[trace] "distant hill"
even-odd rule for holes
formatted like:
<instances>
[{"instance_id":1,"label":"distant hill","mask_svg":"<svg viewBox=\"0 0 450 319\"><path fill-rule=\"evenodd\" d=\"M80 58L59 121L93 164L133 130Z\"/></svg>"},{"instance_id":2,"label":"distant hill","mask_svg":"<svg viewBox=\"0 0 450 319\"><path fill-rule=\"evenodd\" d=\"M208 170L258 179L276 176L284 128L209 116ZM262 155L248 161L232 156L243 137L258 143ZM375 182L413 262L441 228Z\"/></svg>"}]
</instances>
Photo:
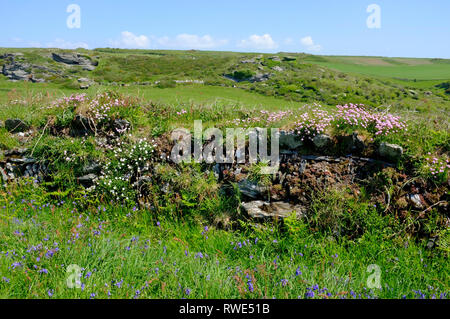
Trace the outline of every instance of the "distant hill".
<instances>
[{"instance_id":1,"label":"distant hill","mask_svg":"<svg viewBox=\"0 0 450 319\"><path fill-rule=\"evenodd\" d=\"M446 80L450 78L450 60L446 59L416 58L393 58L381 57L359 56L308 56L305 60L309 62L328 67L337 70L345 72L351 72L368 75L401 79L406 80Z\"/></svg>"},{"instance_id":2,"label":"distant hill","mask_svg":"<svg viewBox=\"0 0 450 319\"><path fill-rule=\"evenodd\" d=\"M25 80L33 82L49 82L71 89L87 88L92 85L125 86L134 85L166 88L184 85L202 85L220 87L235 87L251 92L285 99L296 102L318 102L328 105L334 105L348 102L361 103L373 106L388 105L396 107L412 109L428 109L437 105L441 106L450 104L450 93L446 85L450 77L450 60L434 59L332 56L317 56L300 53L265 54L206 51L126 50L122 49L101 48L93 50L27 49L2 48L0 52L0 67L6 80Z\"/></svg>"}]
</instances>

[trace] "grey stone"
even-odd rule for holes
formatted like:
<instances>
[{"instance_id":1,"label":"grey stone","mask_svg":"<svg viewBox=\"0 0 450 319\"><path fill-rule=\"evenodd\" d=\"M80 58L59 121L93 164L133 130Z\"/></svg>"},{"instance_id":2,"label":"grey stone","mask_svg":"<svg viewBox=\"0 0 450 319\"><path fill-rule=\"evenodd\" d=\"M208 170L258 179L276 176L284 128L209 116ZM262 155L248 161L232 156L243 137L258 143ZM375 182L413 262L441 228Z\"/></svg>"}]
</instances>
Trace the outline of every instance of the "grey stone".
<instances>
[{"instance_id":1,"label":"grey stone","mask_svg":"<svg viewBox=\"0 0 450 319\"><path fill-rule=\"evenodd\" d=\"M272 70L279 72L283 72L285 70L281 67L279 66L276 66L272 67Z\"/></svg>"},{"instance_id":2,"label":"grey stone","mask_svg":"<svg viewBox=\"0 0 450 319\"><path fill-rule=\"evenodd\" d=\"M36 65L32 65L28 63L25 63L16 59L16 57L23 56L23 54L17 53L7 53L0 57L6 59L5 63L2 68L2 72L9 80L14 82L17 81L46 82L44 79L36 79L32 73L34 69L38 69L42 71L49 72L49 71L56 72L50 69L43 66Z\"/></svg>"},{"instance_id":3,"label":"grey stone","mask_svg":"<svg viewBox=\"0 0 450 319\"><path fill-rule=\"evenodd\" d=\"M281 62L281 58L278 56L273 56L268 58L271 60L277 62Z\"/></svg>"},{"instance_id":4,"label":"grey stone","mask_svg":"<svg viewBox=\"0 0 450 319\"><path fill-rule=\"evenodd\" d=\"M21 132L25 131L29 129L29 126L23 121L19 119L7 119L5 122L5 126L8 131L14 133Z\"/></svg>"},{"instance_id":5,"label":"grey stone","mask_svg":"<svg viewBox=\"0 0 450 319\"><path fill-rule=\"evenodd\" d=\"M80 84L80 89L87 89L92 85L95 83L96 82L94 82L88 78L86 78L82 77L84 78L79 78L78 81Z\"/></svg>"},{"instance_id":6,"label":"grey stone","mask_svg":"<svg viewBox=\"0 0 450 319\"><path fill-rule=\"evenodd\" d=\"M282 131L280 131L279 140L280 150L293 150L297 149L302 146L303 146L303 141L301 140L301 136L292 132Z\"/></svg>"},{"instance_id":7,"label":"grey stone","mask_svg":"<svg viewBox=\"0 0 450 319\"><path fill-rule=\"evenodd\" d=\"M332 141L331 137L325 134L317 134L313 139L313 143L315 147L319 149L323 149L330 145L332 142Z\"/></svg>"},{"instance_id":8,"label":"grey stone","mask_svg":"<svg viewBox=\"0 0 450 319\"><path fill-rule=\"evenodd\" d=\"M84 70L93 71L98 64L98 62L90 60L89 58L84 57L81 55L77 53L52 53L52 57L54 61L61 63L63 63L69 65L81 65Z\"/></svg>"},{"instance_id":9,"label":"grey stone","mask_svg":"<svg viewBox=\"0 0 450 319\"><path fill-rule=\"evenodd\" d=\"M247 179L245 179L239 182L238 183L238 187L240 192L244 195L249 198L256 199L263 197L265 192L267 191L267 187L265 187L258 185L258 184Z\"/></svg>"},{"instance_id":10,"label":"grey stone","mask_svg":"<svg viewBox=\"0 0 450 319\"><path fill-rule=\"evenodd\" d=\"M262 82L266 81L270 79L271 75L270 73L259 73L249 79L249 82Z\"/></svg>"},{"instance_id":11,"label":"grey stone","mask_svg":"<svg viewBox=\"0 0 450 319\"><path fill-rule=\"evenodd\" d=\"M84 187L87 188L93 186L98 177L97 175L93 174L89 174L78 178L78 182Z\"/></svg>"},{"instance_id":12,"label":"grey stone","mask_svg":"<svg viewBox=\"0 0 450 319\"><path fill-rule=\"evenodd\" d=\"M276 219L283 219L288 217L295 213L297 218L301 218L304 214L302 206L296 205L292 205L286 202L273 202L255 201L243 203L242 202L241 206L251 218L259 220Z\"/></svg>"},{"instance_id":13,"label":"grey stone","mask_svg":"<svg viewBox=\"0 0 450 319\"><path fill-rule=\"evenodd\" d=\"M15 164L22 165L27 165L31 164L36 163L36 159L32 158L9 158L8 161Z\"/></svg>"},{"instance_id":14,"label":"grey stone","mask_svg":"<svg viewBox=\"0 0 450 319\"><path fill-rule=\"evenodd\" d=\"M33 77L31 73L26 70L30 67L28 65L19 63L10 63L12 64L7 64L3 65L2 72L8 79L16 81L28 81L28 80L32 81Z\"/></svg>"},{"instance_id":15,"label":"grey stone","mask_svg":"<svg viewBox=\"0 0 450 319\"><path fill-rule=\"evenodd\" d=\"M422 202L421 198L419 194L410 194L407 196L408 200L414 208L419 209L423 209L424 207L423 203Z\"/></svg>"},{"instance_id":16,"label":"grey stone","mask_svg":"<svg viewBox=\"0 0 450 319\"><path fill-rule=\"evenodd\" d=\"M100 174L102 167L99 163L95 162L90 162L92 163L89 163L83 167L83 173L84 175L93 174Z\"/></svg>"},{"instance_id":17,"label":"grey stone","mask_svg":"<svg viewBox=\"0 0 450 319\"><path fill-rule=\"evenodd\" d=\"M400 146L395 144L391 144L384 142L382 142L379 147L378 150L380 156L390 160L397 161L400 159L403 154L403 148Z\"/></svg>"}]
</instances>

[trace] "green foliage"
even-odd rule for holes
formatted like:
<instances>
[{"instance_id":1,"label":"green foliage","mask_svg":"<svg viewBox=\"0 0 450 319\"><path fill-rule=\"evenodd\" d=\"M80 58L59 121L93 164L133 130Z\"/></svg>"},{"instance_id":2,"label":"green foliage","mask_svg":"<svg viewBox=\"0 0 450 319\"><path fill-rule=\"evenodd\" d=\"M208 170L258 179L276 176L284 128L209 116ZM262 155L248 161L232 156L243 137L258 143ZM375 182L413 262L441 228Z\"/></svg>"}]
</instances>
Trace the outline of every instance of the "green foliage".
<instances>
[{"instance_id":1,"label":"green foliage","mask_svg":"<svg viewBox=\"0 0 450 319\"><path fill-rule=\"evenodd\" d=\"M33 156L47 163L50 174L53 180L45 184L50 190L61 190L59 191L72 190L78 188L76 177L81 176L83 168L88 162L94 159L102 158L102 153L96 149L94 138L80 138L58 137L46 135L35 144Z\"/></svg>"},{"instance_id":2,"label":"green foliage","mask_svg":"<svg viewBox=\"0 0 450 319\"><path fill-rule=\"evenodd\" d=\"M3 149L11 149L18 146L19 144L17 140L18 139L13 138L9 132L4 128L0 128L0 148Z\"/></svg>"},{"instance_id":3,"label":"green foliage","mask_svg":"<svg viewBox=\"0 0 450 319\"><path fill-rule=\"evenodd\" d=\"M181 167L179 171L167 165L160 164L155 167L154 182L149 185L148 200L154 205L157 212L166 215L179 218L195 219L201 217L213 220L217 216L226 212L230 212L230 207L235 204L232 199L219 196L219 192L218 185L213 173L202 172L200 165L194 164L186 164ZM232 211L236 209L235 205Z\"/></svg>"},{"instance_id":4,"label":"green foliage","mask_svg":"<svg viewBox=\"0 0 450 319\"><path fill-rule=\"evenodd\" d=\"M97 184L91 187L88 191L95 192L91 195L96 196L100 195L104 200L113 200L127 204L130 203L135 203L137 196L136 190L139 185L139 179L143 173L149 171L149 164L154 147L145 138L131 143L119 143L113 151L109 161L105 163L103 173Z\"/></svg>"},{"instance_id":5,"label":"green foliage","mask_svg":"<svg viewBox=\"0 0 450 319\"><path fill-rule=\"evenodd\" d=\"M380 216L375 207L371 206L362 199L361 201L351 198L343 191L330 190L322 194L314 194L312 200L309 216L308 217L313 227L321 231L337 237L345 236L353 239L358 238L367 233L376 234L381 237L391 230L385 227L388 225L389 218Z\"/></svg>"},{"instance_id":6,"label":"green foliage","mask_svg":"<svg viewBox=\"0 0 450 319\"><path fill-rule=\"evenodd\" d=\"M248 179L259 184L263 186L270 186L272 183L272 175L268 174L265 174L262 170L266 168L270 168L267 162L260 161L259 163L253 164L249 167L248 175Z\"/></svg>"},{"instance_id":7,"label":"green foliage","mask_svg":"<svg viewBox=\"0 0 450 319\"><path fill-rule=\"evenodd\" d=\"M161 80L157 83L156 87L161 88L175 88L176 86L176 82L173 80Z\"/></svg>"},{"instance_id":8,"label":"green foliage","mask_svg":"<svg viewBox=\"0 0 450 319\"><path fill-rule=\"evenodd\" d=\"M132 211L120 205L88 206L83 200L50 202L39 200L35 189L33 198L19 196L26 190L16 188L2 194L0 206L1 223L0 294L2 298L79 298L83 299L124 298L283 298L294 299L312 297L307 292L313 289L315 298L351 298L420 298L414 291L421 290L425 298L439 298L447 289L448 265L444 251L429 252L420 244L409 241L401 245L391 241L380 242L377 237L365 236L358 241L337 240L309 229L305 223L290 219L286 224L288 231L269 225L247 225L240 231L224 231L206 224L182 223L156 217L147 210ZM381 289L372 289L367 286L368 273L367 266L375 263L382 270ZM68 265L76 265L80 271L81 288L69 288L66 283L75 272L68 270ZM35 284L29 290L29 281ZM326 292L319 291L326 286Z\"/></svg>"},{"instance_id":9,"label":"green foliage","mask_svg":"<svg viewBox=\"0 0 450 319\"><path fill-rule=\"evenodd\" d=\"M56 68L63 76L56 75L50 78L51 83L12 83L0 76L0 120L19 118L32 125L31 136L18 136L0 128L0 146L5 149L24 147L29 149L28 154L49 165L50 176L40 186L29 179L23 179L0 188L0 275L8 280L0 279L0 297L17 298L47 298L51 289L55 298L106 298L109 291L113 298L300 298L316 284L329 289L332 298L349 297L352 290L357 296L385 298L417 297L413 290L422 290L430 297L448 289L448 231L441 226L445 217L431 209L422 221L408 215L403 221L381 207L374 207L370 197L377 189L392 194L396 169L385 169L369 179L358 195L342 190L320 193L304 190L311 200L311 206L303 219L292 216L281 222L257 224L243 220L238 209L241 199L235 185L217 183L210 165L198 164L181 165L157 164L151 160L153 144L139 139L150 136L161 136L177 126L191 129L194 120L202 119L204 126L228 127L234 119L249 119L261 115L261 109L276 113L299 109L304 103L319 102L330 112L336 104L365 103L374 112L395 113L408 120L408 130L382 137L384 141L403 145L405 153L400 164L411 176L424 177L443 187L448 180L448 168L433 176L431 169L442 168L450 150L448 119L449 100L444 91L450 89L444 80L412 81L416 78L440 78L447 62L428 60L430 68L421 61L392 58L376 59L295 55L295 62L269 60L267 55L241 70L243 54L227 52L126 50L115 49L77 50L90 58L98 54L100 63L96 70L88 73L78 68L66 69L48 58L50 50L25 50L24 60ZM47 135L55 129L68 128L76 114L92 116L98 126L109 126L114 119L126 119L132 123L132 135L110 138L114 147L110 152L98 147L95 137L70 138L56 130L60 137ZM54 106L53 100L79 92L75 78L85 75L102 84L128 83L110 90L110 86L97 86L87 90L85 98ZM86 164L94 160L105 164L103 174L92 189L85 190L76 182ZM64 284L67 274L63 266L70 263L82 266L84 289L68 289ZM374 291L366 290L367 266L375 263L383 270L382 289ZM263 185L270 186L273 177L260 172L268 164L260 163L249 167L249 178ZM407 238L408 227L416 227L426 237L436 236L437 249L426 250L427 240ZM270 80L261 83L235 82L225 78L224 73L245 81L256 72L270 72ZM334 127L334 135L353 132L355 126ZM204 84L175 85L175 80L205 80ZM283 122L268 125L287 125L299 119L290 117ZM58 245L51 258L46 256L55 241ZM373 137L373 127L358 131ZM269 70L276 65L282 66L284 72ZM364 65L370 62L389 64L384 66ZM249 291L249 277L255 291ZM30 247L42 247L37 251L30 251ZM332 69L351 71L344 73ZM146 81L146 85L133 84Z\"/></svg>"},{"instance_id":10,"label":"green foliage","mask_svg":"<svg viewBox=\"0 0 450 319\"><path fill-rule=\"evenodd\" d=\"M255 73L250 70L237 70L232 73L227 75L239 81L244 81L249 79L255 75Z\"/></svg>"}]
</instances>

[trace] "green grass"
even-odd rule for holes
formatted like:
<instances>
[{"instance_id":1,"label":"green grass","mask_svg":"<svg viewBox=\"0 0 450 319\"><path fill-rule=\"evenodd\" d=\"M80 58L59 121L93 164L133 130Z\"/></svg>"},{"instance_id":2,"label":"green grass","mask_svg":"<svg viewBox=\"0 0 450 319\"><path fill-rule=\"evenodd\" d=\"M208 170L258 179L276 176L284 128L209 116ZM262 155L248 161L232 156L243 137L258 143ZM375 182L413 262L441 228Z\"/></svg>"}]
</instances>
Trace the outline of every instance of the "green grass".
<instances>
[{"instance_id":1,"label":"green grass","mask_svg":"<svg viewBox=\"0 0 450 319\"><path fill-rule=\"evenodd\" d=\"M77 67L69 67L55 62L48 57L52 49L0 49L0 52L23 52L24 56L19 58L27 62L46 66L56 70L62 74L47 76L47 80L53 84L47 87L50 92L61 90L66 92L78 89L77 78L86 77L104 85L120 84L133 86L136 82L171 88L175 86L174 80L204 80L206 95L218 93L217 97L229 100L245 100L250 96L219 89L224 87L228 89L236 87L251 93L278 98L299 103L309 103L319 101L323 104L334 105L348 102L363 103L371 106L386 105L393 105L398 108L412 107L424 101L433 105L448 105L449 98L444 89L440 89L435 86L449 79L449 60L369 57L335 57L280 53L278 57L292 56L297 60L291 61L273 62L268 54L226 52L194 51L121 50L115 49L78 50L77 52L99 61L98 67L92 72L84 71ZM237 83L224 77L225 74L247 74L268 73L272 75L268 81L257 83L245 81ZM188 89L182 92L186 97L169 98L169 103L175 103L181 99L185 102L192 98L202 103L205 99L199 94L190 95ZM285 71L277 72L271 68L277 64ZM255 59L255 63L240 63L249 59ZM22 91L23 85L17 83L17 89ZM7 84L1 88L6 91L11 85ZM416 94L411 95L410 89L417 90ZM160 92L149 90L156 95ZM142 91L148 89L144 85Z\"/></svg>"},{"instance_id":2,"label":"green grass","mask_svg":"<svg viewBox=\"0 0 450 319\"><path fill-rule=\"evenodd\" d=\"M306 61L344 72L348 72L372 76L392 78L407 80L417 80L421 81L428 80L447 80L450 76L450 60L417 59L399 58L356 57L339 57L323 56L322 59L313 58L307 58Z\"/></svg>"},{"instance_id":3,"label":"green grass","mask_svg":"<svg viewBox=\"0 0 450 319\"><path fill-rule=\"evenodd\" d=\"M279 223L255 224L245 218L239 210L240 196L232 184L221 188L207 165L172 166L167 164L154 164L143 208L135 210L135 190L128 181L115 181L98 191L87 192L76 182L86 164L92 160L114 163L111 174L123 175L113 151L98 147L95 137L84 138L51 135L47 122L69 128L77 108L47 108L58 98L75 93L86 93L90 98L101 92L114 91L113 96L130 102L126 108L116 107L110 115L128 120L132 125L131 137L122 135L120 156L131 165L138 165L142 156L131 151L138 138L158 137L176 127L191 128L194 120L202 119L204 126L225 127L233 118L245 119L260 115L259 111L297 110L305 104L319 103L332 113L338 103L368 103L368 109L397 114L408 123L408 130L387 136L377 137L364 130L359 132L375 139L400 144L406 151L396 169L415 179L431 179L425 156L429 153L443 159L448 157L450 145L448 113L450 99L443 88L434 87L442 82L440 73L450 65L444 60L399 59L394 58L331 57L296 55L297 61L276 63L287 70L264 83L234 82L224 79L221 75L250 68L253 73L256 66L240 65L240 60L257 54L222 52L99 49L94 51L81 50L85 55L100 56L99 68L91 73L74 70L73 77L88 75L101 82L128 82L126 86L96 85L82 92L69 81L57 78L51 83L10 82L0 75L0 121L18 117L32 126L32 136L24 138L0 128L0 146L3 150L26 146L37 160L50 160L51 178L38 186L27 180L0 187L0 297L7 298L289 298L304 297L312 289L315 298L417 298L423 296L414 292L420 290L428 298L449 292L448 232L437 223L445 218L433 210L423 220L417 221L410 211L404 219L380 207L376 207L363 186L358 197L342 192L307 193L312 203L307 218ZM70 289L67 285L68 265L77 265L82 268L83 289ZM368 288L368 265L376 264L381 269L381 289ZM379 190L394 186L388 172L384 172L368 185ZM40 55L52 50L19 49L34 63L51 63ZM118 196L110 193L116 186L131 197L125 206L116 203ZM205 84L173 85L173 79L205 79ZM438 248L426 249L428 237L439 235ZM162 85L134 85L132 81L161 80ZM251 176L260 179L258 165L248 167ZM283 126L297 121L294 117L270 125ZM263 55L265 72L274 64ZM422 231L421 237L408 233L411 227ZM342 128L333 128L332 136L343 133ZM444 172L440 187L446 187ZM255 290L249 292L249 279ZM0 48L0 53L15 51ZM253 125L269 125L263 121Z\"/></svg>"},{"instance_id":4,"label":"green grass","mask_svg":"<svg viewBox=\"0 0 450 319\"><path fill-rule=\"evenodd\" d=\"M271 97L252 93L236 88L210 86L192 85L184 85L173 88L162 88L164 89L150 87L146 88L135 86L124 88L119 88L119 91L124 93L142 97L145 100L150 100L161 103L175 105L188 104L215 104L213 103L232 105L237 105L245 107L248 109L267 109L276 110L289 108L294 109L302 106L305 103L287 101L283 98Z\"/></svg>"},{"instance_id":5,"label":"green grass","mask_svg":"<svg viewBox=\"0 0 450 319\"><path fill-rule=\"evenodd\" d=\"M142 210L135 211L110 205L95 208L86 206L81 199L73 203L60 202L53 204L11 196L5 196L0 213L0 297L6 298L305 298L309 289L314 291L314 298L419 298L413 290L420 290L429 298L448 292L449 266L444 256L426 250L423 246L412 241L381 240L382 233L371 232L355 241L334 238L311 230L304 223L291 221L287 226L242 224L240 231L226 231L181 220L176 221L153 215L150 211ZM73 282L74 270L67 272L70 265L81 267L81 288L69 288L66 281ZM373 272L368 266L374 264L380 269L380 289L367 286ZM249 291L249 279L253 286L253 291Z\"/></svg>"}]
</instances>

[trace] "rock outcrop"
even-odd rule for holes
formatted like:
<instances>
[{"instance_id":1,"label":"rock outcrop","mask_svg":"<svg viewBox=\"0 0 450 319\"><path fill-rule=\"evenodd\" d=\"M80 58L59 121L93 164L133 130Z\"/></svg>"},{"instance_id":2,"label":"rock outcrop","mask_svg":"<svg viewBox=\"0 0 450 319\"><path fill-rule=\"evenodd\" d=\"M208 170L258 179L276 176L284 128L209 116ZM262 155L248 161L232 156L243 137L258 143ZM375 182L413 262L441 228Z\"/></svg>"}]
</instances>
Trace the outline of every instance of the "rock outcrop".
<instances>
[{"instance_id":1,"label":"rock outcrop","mask_svg":"<svg viewBox=\"0 0 450 319\"><path fill-rule=\"evenodd\" d=\"M400 146L395 144L391 144L384 142L382 142L379 147L378 150L380 156L389 160L396 161L400 159L403 154L403 148Z\"/></svg>"},{"instance_id":2,"label":"rock outcrop","mask_svg":"<svg viewBox=\"0 0 450 319\"><path fill-rule=\"evenodd\" d=\"M264 197L264 193L267 192L267 188L247 179L245 179L239 182L238 183L238 187L241 193L247 197L252 199L256 199Z\"/></svg>"},{"instance_id":3,"label":"rock outcrop","mask_svg":"<svg viewBox=\"0 0 450 319\"><path fill-rule=\"evenodd\" d=\"M313 139L313 143L316 148L320 150L322 150L331 145L332 141L331 137L325 134L317 134Z\"/></svg>"},{"instance_id":4,"label":"rock outcrop","mask_svg":"<svg viewBox=\"0 0 450 319\"><path fill-rule=\"evenodd\" d=\"M280 131L279 140L280 149L281 151L286 150L295 150L302 146L303 146L303 142L301 136L293 132L284 131Z\"/></svg>"},{"instance_id":5,"label":"rock outcrop","mask_svg":"<svg viewBox=\"0 0 450 319\"><path fill-rule=\"evenodd\" d=\"M299 218L303 217L304 212L303 208L299 205L293 205L289 203L285 202L273 202L255 201L243 203L242 202L241 206L248 215L250 217L257 220L263 221L273 219L271 220L283 219L288 217L294 214Z\"/></svg>"},{"instance_id":6,"label":"rock outcrop","mask_svg":"<svg viewBox=\"0 0 450 319\"><path fill-rule=\"evenodd\" d=\"M63 63L69 65L77 65L81 66L84 70L91 71L93 71L98 64L98 62L92 60L77 53L52 53L52 57L54 61L61 63Z\"/></svg>"}]
</instances>

